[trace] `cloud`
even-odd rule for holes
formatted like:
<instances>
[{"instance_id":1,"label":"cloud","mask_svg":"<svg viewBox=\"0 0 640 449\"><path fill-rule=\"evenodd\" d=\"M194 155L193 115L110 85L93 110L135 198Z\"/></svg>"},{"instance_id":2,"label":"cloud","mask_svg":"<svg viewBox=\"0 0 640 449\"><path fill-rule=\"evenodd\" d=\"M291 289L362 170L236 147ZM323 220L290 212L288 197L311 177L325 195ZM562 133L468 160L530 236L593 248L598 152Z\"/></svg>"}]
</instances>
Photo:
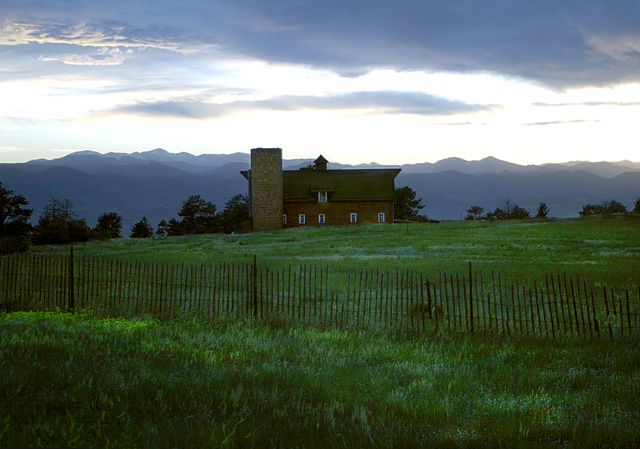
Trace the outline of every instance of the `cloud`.
<instances>
[{"instance_id":1,"label":"cloud","mask_svg":"<svg viewBox=\"0 0 640 449\"><path fill-rule=\"evenodd\" d=\"M197 118L202 119L220 117L246 111L267 110L274 111L335 110L369 110L373 112L389 114L411 114L427 116L442 116L481 111L491 109L491 106L483 106L471 105L421 93L411 92L357 92L346 94L327 96L302 96L286 95L258 101L238 101L222 104L216 104L190 99L172 101L148 102L123 106L107 112L114 115L118 113L187 118Z\"/></svg>"},{"instance_id":2,"label":"cloud","mask_svg":"<svg viewBox=\"0 0 640 449\"><path fill-rule=\"evenodd\" d=\"M598 123L602 121L600 120L568 120L564 121L550 121L544 122L526 123L521 126L541 126L556 125L560 125L580 123Z\"/></svg>"},{"instance_id":3,"label":"cloud","mask_svg":"<svg viewBox=\"0 0 640 449\"><path fill-rule=\"evenodd\" d=\"M133 54L131 50L124 52L118 48L108 49L102 48L97 53L83 54L85 55L73 54L69 54L58 56L42 56L37 59L45 62L58 61L68 65L92 65L96 66L115 65L120 65L127 59L133 57Z\"/></svg>"},{"instance_id":4,"label":"cloud","mask_svg":"<svg viewBox=\"0 0 640 449\"><path fill-rule=\"evenodd\" d=\"M361 74L376 68L399 70L474 72L482 71L531 80L559 88L592 85L604 85L640 80L640 2L633 0L610 1L600 0L517 0L506 2L411 0L276 0L261 2L250 0L224 0L205 2L198 0L105 0L98 2L4 0L0 11L6 20L0 35L0 44L59 43L101 47L153 47L186 54L215 51L272 62L298 64L336 71L348 75Z\"/></svg>"},{"instance_id":5,"label":"cloud","mask_svg":"<svg viewBox=\"0 0 640 449\"><path fill-rule=\"evenodd\" d=\"M23 21L6 21L0 28L0 45L25 45L33 43L42 44L65 44L77 46L107 48L112 47L129 48L157 48L185 54L190 54L212 46L207 43L174 29L156 29L150 26L134 26L125 22L114 22L94 24L69 20L59 23L40 21L27 22Z\"/></svg>"}]
</instances>

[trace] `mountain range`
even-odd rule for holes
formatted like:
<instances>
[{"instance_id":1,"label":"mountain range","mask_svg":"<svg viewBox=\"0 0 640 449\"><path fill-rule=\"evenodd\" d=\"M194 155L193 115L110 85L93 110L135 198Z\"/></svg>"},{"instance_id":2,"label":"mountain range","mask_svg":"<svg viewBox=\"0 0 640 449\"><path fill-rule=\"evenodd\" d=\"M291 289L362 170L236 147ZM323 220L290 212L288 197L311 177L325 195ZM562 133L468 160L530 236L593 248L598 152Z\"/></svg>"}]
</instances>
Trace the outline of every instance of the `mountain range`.
<instances>
[{"instance_id":1,"label":"mountain range","mask_svg":"<svg viewBox=\"0 0 640 449\"><path fill-rule=\"evenodd\" d=\"M239 172L250 167L250 155L246 153L193 155L188 153L170 153L160 148L144 152L103 154L91 151L76 152L53 160L39 159L23 163L0 164L0 180L4 187L25 196L34 210L31 222L36 223L50 197L71 200L79 216L93 226L101 213L115 211L123 217L123 235L128 235L132 225L146 215L154 228L160 220L174 218L187 198L196 194L213 203L222 211L226 201L234 195L247 192L247 182ZM520 165L489 157L474 162L452 157L437 162L391 166L378 164L346 165L330 163L329 169L384 168L402 168L396 180L396 187L409 186L416 191L425 206L421 212L435 219L461 219L471 205L478 205L488 211L500 206L507 199L534 214L539 203L544 202L549 206L551 217L576 217L584 204L593 204L616 199L632 209L634 201L640 197L640 163L627 161L615 162L569 162L560 164ZM285 169L296 169L312 163L312 159L286 159L283 164Z\"/></svg>"}]
</instances>

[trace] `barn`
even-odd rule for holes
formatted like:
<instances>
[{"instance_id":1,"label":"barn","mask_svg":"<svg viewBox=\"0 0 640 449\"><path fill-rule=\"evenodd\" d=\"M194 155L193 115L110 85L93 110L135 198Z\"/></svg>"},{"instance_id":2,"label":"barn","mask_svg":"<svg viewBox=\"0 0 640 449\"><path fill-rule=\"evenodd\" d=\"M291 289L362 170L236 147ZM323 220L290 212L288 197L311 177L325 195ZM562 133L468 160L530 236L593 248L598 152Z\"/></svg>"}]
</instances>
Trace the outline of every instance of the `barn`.
<instances>
[{"instance_id":1,"label":"barn","mask_svg":"<svg viewBox=\"0 0 640 449\"><path fill-rule=\"evenodd\" d=\"M253 231L273 230L291 227L310 226L337 226L370 223L393 223L393 205L395 189L395 179L401 169L379 169L331 170L327 168L328 162L322 155L315 160L313 165L296 170L282 170L282 150L278 148L256 148L251 150L251 170L241 172L249 182L250 212Z\"/></svg>"}]
</instances>

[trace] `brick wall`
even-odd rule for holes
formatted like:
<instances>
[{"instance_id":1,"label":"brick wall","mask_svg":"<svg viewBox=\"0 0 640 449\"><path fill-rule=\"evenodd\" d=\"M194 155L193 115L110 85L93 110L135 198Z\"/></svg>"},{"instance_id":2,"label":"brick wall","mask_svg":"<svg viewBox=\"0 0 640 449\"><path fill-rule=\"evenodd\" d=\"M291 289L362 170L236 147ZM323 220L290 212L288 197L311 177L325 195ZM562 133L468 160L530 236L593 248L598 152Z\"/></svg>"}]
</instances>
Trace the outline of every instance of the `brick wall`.
<instances>
[{"instance_id":1,"label":"brick wall","mask_svg":"<svg viewBox=\"0 0 640 449\"><path fill-rule=\"evenodd\" d=\"M329 202L324 203L316 202L297 202L285 203L283 211L287 216L287 222L284 227L311 226L338 226L350 224L350 213L358 213L358 224L373 223L378 223L378 213L385 213L385 223L393 223L393 201L388 201ZM306 224L303 225L299 224L299 214L305 214ZM318 217L321 213L325 215L325 223L318 223Z\"/></svg>"},{"instance_id":2,"label":"brick wall","mask_svg":"<svg viewBox=\"0 0 640 449\"><path fill-rule=\"evenodd\" d=\"M282 162L282 150L278 148L257 148L251 150L251 161L250 182L252 223L253 231L267 231L281 229L283 225L283 185Z\"/></svg>"}]
</instances>

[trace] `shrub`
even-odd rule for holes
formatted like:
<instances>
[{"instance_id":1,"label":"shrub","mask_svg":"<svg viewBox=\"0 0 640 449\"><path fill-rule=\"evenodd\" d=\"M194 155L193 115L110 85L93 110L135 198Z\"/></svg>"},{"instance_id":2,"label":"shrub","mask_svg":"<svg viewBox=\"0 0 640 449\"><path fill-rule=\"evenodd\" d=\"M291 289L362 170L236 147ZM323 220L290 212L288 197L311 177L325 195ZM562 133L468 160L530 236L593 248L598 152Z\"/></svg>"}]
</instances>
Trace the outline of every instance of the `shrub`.
<instances>
[{"instance_id":1,"label":"shrub","mask_svg":"<svg viewBox=\"0 0 640 449\"><path fill-rule=\"evenodd\" d=\"M530 218L530 214L528 211L513 203L508 199L504 201L504 202L501 208L496 208L496 210L487 214L486 218L492 220L524 219Z\"/></svg>"},{"instance_id":2,"label":"shrub","mask_svg":"<svg viewBox=\"0 0 640 449\"><path fill-rule=\"evenodd\" d=\"M627 208L621 203L612 199L611 201L606 201L598 205L590 204L583 205L582 211L578 212L580 216L585 216L605 214L623 214L628 212Z\"/></svg>"}]
</instances>

